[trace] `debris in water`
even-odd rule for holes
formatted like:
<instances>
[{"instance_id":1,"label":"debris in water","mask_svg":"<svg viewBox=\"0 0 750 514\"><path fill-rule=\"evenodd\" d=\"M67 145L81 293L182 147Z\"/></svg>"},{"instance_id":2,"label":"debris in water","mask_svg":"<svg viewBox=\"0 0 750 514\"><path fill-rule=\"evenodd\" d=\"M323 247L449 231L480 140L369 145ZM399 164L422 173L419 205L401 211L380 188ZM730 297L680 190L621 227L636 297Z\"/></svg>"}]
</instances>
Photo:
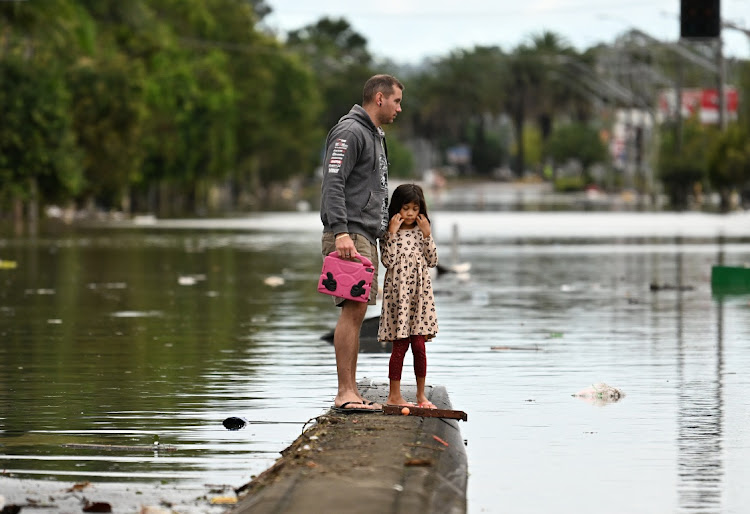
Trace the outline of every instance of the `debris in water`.
<instances>
[{"instance_id":1,"label":"debris in water","mask_svg":"<svg viewBox=\"0 0 750 514\"><path fill-rule=\"evenodd\" d=\"M53 295L56 293L54 289L47 289L41 288L39 289L29 289L25 290L25 294L30 295Z\"/></svg>"},{"instance_id":2,"label":"debris in water","mask_svg":"<svg viewBox=\"0 0 750 514\"><path fill-rule=\"evenodd\" d=\"M265 284L271 287L277 287L282 285L286 282L285 281L282 277L274 276L270 276L266 278L265 277L264 282Z\"/></svg>"},{"instance_id":3,"label":"debris in water","mask_svg":"<svg viewBox=\"0 0 750 514\"><path fill-rule=\"evenodd\" d=\"M678 285L668 284L650 283L650 291L654 292L661 291L670 291L674 290L679 291L690 291L694 290L694 287L690 285Z\"/></svg>"},{"instance_id":4,"label":"debris in water","mask_svg":"<svg viewBox=\"0 0 750 514\"><path fill-rule=\"evenodd\" d=\"M573 396L583 399L593 404L600 405L617 402L626 395L619 389L611 386L605 383L597 383L572 395Z\"/></svg>"},{"instance_id":5,"label":"debris in water","mask_svg":"<svg viewBox=\"0 0 750 514\"><path fill-rule=\"evenodd\" d=\"M17 265L17 261L4 260L0 259L0 269L8 270L15 269L16 269Z\"/></svg>"},{"instance_id":6,"label":"debris in water","mask_svg":"<svg viewBox=\"0 0 750 514\"><path fill-rule=\"evenodd\" d=\"M238 430L242 428L246 425L247 421L243 418L235 417L227 417L222 423L224 427L228 430Z\"/></svg>"},{"instance_id":7,"label":"debris in water","mask_svg":"<svg viewBox=\"0 0 750 514\"><path fill-rule=\"evenodd\" d=\"M80 482L75 484L66 491L69 492L77 492L81 491L92 484L88 481L85 482Z\"/></svg>"},{"instance_id":8,"label":"debris in water","mask_svg":"<svg viewBox=\"0 0 750 514\"><path fill-rule=\"evenodd\" d=\"M164 314L160 311L119 311L111 314L112 317L123 318L129 318L152 317L159 317Z\"/></svg>"},{"instance_id":9,"label":"debris in water","mask_svg":"<svg viewBox=\"0 0 750 514\"><path fill-rule=\"evenodd\" d=\"M236 504L237 502L237 498L235 497L224 496L222 497L215 497L211 498L211 504Z\"/></svg>"},{"instance_id":10,"label":"debris in water","mask_svg":"<svg viewBox=\"0 0 750 514\"><path fill-rule=\"evenodd\" d=\"M83 512L109 513L112 512L112 508L110 504L106 502L89 502L82 508Z\"/></svg>"}]
</instances>

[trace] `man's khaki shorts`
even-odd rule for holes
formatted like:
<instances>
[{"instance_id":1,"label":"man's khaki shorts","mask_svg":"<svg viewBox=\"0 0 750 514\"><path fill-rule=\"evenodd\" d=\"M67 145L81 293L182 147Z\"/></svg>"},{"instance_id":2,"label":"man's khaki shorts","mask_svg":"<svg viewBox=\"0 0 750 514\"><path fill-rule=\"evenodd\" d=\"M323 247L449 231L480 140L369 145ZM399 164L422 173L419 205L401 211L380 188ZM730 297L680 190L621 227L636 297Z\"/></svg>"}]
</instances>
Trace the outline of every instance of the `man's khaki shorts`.
<instances>
[{"instance_id":1,"label":"man's khaki shorts","mask_svg":"<svg viewBox=\"0 0 750 514\"><path fill-rule=\"evenodd\" d=\"M351 232L350 236L354 243L358 253L367 258L372 262L374 269L372 284L368 301L368 305L375 305L378 291L378 276L379 262L377 245L371 243L365 236ZM336 250L335 241L335 235L331 232L323 232L321 243L322 249L322 256L324 257ZM342 306L345 299L340 297L333 297L336 306Z\"/></svg>"}]
</instances>

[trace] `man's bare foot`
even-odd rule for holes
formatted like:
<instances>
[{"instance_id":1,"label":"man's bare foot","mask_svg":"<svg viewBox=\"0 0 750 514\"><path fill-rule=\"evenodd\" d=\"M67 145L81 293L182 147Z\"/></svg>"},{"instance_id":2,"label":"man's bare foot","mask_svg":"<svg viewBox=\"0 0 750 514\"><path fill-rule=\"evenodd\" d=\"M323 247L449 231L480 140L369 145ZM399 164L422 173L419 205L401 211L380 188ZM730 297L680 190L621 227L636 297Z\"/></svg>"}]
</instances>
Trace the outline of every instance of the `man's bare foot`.
<instances>
[{"instance_id":1,"label":"man's bare foot","mask_svg":"<svg viewBox=\"0 0 750 514\"><path fill-rule=\"evenodd\" d=\"M349 402L346 402L339 406L333 406L332 409L335 412L346 414L353 413L375 413L382 412L382 408L376 408L372 405L357 401L353 401Z\"/></svg>"},{"instance_id":2,"label":"man's bare foot","mask_svg":"<svg viewBox=\"0 0 750 514\"><path fill-rule=\"evenodd\" d=\"M431 402L428 400L424 400L426 401L422 401L418 402L417 406L421 408L430 409L437 409L437 407Z\"/></svg>"},{"instance_id":3,"label":"man's bare foot","mask_svg":"<svg viewBox=\"0 0 750 514\"><path fill-rule=\"evenodd\" d=\"M347 407L356 405L359 408L363 409L367 409L376 411L378 410L382 410L382 406L380 404L366 400L357 395L353 395L340 398L337 396L334 400L334 407L338 408L344 406L342 405L349 404Z\"/></svg>"},{"instance_id":4,"label":"man's bare foot","mask_svg":"<svg viewBox=\"0 0 750 514\"><path fill-rule=\"evenodd\" d=\"M360 401L366 405L371 406L372 406L377 409L382 409L382 405L374 401L367 400L367 399L362 397Z\"/></svg>"}]
</instances>

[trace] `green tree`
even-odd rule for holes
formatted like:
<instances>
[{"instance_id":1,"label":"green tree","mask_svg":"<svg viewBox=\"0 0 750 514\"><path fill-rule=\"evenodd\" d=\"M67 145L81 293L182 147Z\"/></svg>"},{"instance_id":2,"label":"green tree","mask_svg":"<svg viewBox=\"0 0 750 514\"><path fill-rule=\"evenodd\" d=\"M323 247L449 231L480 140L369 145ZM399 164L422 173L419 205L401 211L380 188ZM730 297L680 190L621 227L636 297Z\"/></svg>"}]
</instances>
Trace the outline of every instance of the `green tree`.
<instances>
[{"instance_id":1,"label":"green tree","mask_svg":"<svg viewBox=\"0 0 750 514\"><path fill-rule=\"evenodd\" d=\"M506 90L506 100L505 109L511 118L514 129L516 141L516 153L513 168L517 176L521 177L526 170L526 162L524 138L524 124L532 111L537 98L536 85L542 81L545 71L543 63L536 54L533 48L524 43L515 48L509 58L509 68L506 82L504 86Z\"/></svg>"},{"instance_id":2,"label":"green tree","mask_svg":"<svg viewBox=\"0 0 750 514\"><path fill-rule=\"evenodd\" d=\"M151 64L154 68L146 86L146 99L150 114L148 133L143 142L146 151L144 171L145 182L160 184L161 190L159 209L163 215L186 210L193 213L203 208L207 189L206 181L221 179L229 175L236 154L234 90L231 79L225 69L226 57L221 51L210 51L198 58L189 58L181 51L163 52L155 56Z\"/></svg>"},{"instance_id":3,"label":"green tree","mask_svg":"<svg viewBox=\"0 0 750 514\"><path fill-rule=\"evenodd\" d=\"M76 145L76 138L69 121L70 94L61 75L65 67L76 55L81 24L78 18L80 11L71 0L50 0L46 2L0 2L0 82L3 86L0 92L0 110L3 114L0 128L0 209L11 205L19 230L25 204L30 230L35 231L40 205L46 201L65 202L82 187L82 178L79 169L80 154Z\"/></svg>"},{"instance_id":4,"label":"green tree","mask_svg":"<svg viewBox=\"0 0 750 514\"><path fill-rule=\"evenodd\" d=\"M702 126L696 118L692 118L683 122L683 130L682 143L678 142L674 128L667 124L662 128L659 152L657 162L658 175L673 209L682 210L688 206L688 199L697 186L701 187L705 185L707 180L708 166L706 149L710 147L712 139L712 134L710 130Z\"/></svg>"},{"instance_id":5,"label":"green tree","mask_svg":"<svg viewBox=\"0 0 750 514\"><path fill-rule=\"evenodd\" d=\"M503 110L505 95L504 78L507 74L507 58L498 47L486 47L478 46L470 50L458 50L435 62L411 81L414 85L409 103L411 107L407 113L416 134L424 137L443 150L460 143L469 144L472 151L472 164L479 173L487 173L502 161L503 154L490 132Z\"/></svg>"},{"instance_id":6,"label":"green tree","mask_svg":"<svg viewBox=\"0 0 750 514\"><path fill-rule=\"evenodd\" d=\"M66 75L67 82L72 94L71 112L78 143L83 152L83 169L86 187L80 192L90 205L96 203L104 207L129 209L129 187L140 179L145 150L141 143L147 113L144 98L145 77L140 62L129 60L121 54L112 54L95 59L81 58L76 66L71 66Z\"/></svg>"},{"instance_id":7,"label":"green tree","mask_svg":"<svg viewBox=\"0 0 750 514\"><path fill-rule=\"evenodd\" d=\"M720 194L722 212L730 209L730 195L732 191L739 191L746 200L750 199L750 132L737 124L732 124L727 129L716 137L708 157L708 177L711 184Z\"/></svg>"},{"instance_id":8,"label":"green tree","mask_svg":"<svg viewBox=\"0 0 750 514\"><path fill-rule=\"evenodd\" d=\"M558 166L570 160L578 160L585 172L594 164L606 161L608 153L605 145L600 138L598 130L590 124L576 123L569 123L558 127L552 132L545 145L545 154L551 157Z\"/></svg>"},{"instance_id":9,"label":"green tree","mask_svg":"<svg viewBox=\"0 0 750 514\"><path fill-rule=\"evenodd\" d=\"M312 24L290 32L287 37L287 46L302 56L314 72L323 103L320 122L325 127L331 127L356 103L362 103L362 88L366 80L374 74L372 58L367 48L367 40L353 29L346 19L335 19L325 17Z\"/></svg>"},{"instance_id":10,"label":"green tree","mask_svg":"<svg viewBox=\"0 0 750 514\"><path fill-rule=\"evenodd\" d=\"M579 68L589 58L576 53L563 37L551 32L544 32L530 36L529 42L525 42L516 47L509 57L509 70L505 86L507 90L505 109L510 116L515 130L517 148L515 170L517 174L522 174L527 166L526 150L522 135L524 131L524 124L530 120L536 120L543 145L552 134L555 119L559 117L581 120L588 118L591 108L591 101L589 95L580 95L570 77L581 73Z\"/></svg>"},{"instance_id":11,"label":"green tree","mask_svg":"<svg viewBox=\"0 0 750 514\"><path fill-rule=\"evenodd\" d=\"M6 57L0 61L0 112L4 113L0 127L0 205L14 204L17 213L21 202L27 202L30 219L36 219L37 201L63 201L75 194L81 189L83 182L80 170L80 157L69 115L70 95L63 80L53 69L16 57Z\"/></svg>"},{"instance_id":12,"label":"green tree","mask_svg":"<svg viewBox=\"0 0 750 514\"><path fill-rule=\"evenodd\" d=\"M412 152L404 145L398 135L394 137L388 136L388 144L389 176L393 177L408 178L414 176L414 160Z\"/></svg>"},{"instance_id":13,"label":"green tree","mask_svg":"<svg viewBox=\"0 0 750 514\"><path fill-rule=\"evenodd\" d=\"M529 48L535 58L539 59L543 65L541 72L536 74L538 82L532 85L536 99L531 105L531 114L536 120L541 134L542 142L546 142L552 134L554 120L558 114L564 113L574 102L579 96L574 94L568 80L559 71L561 67L565 66L569 59L578 59L577 55L565 38L553 32L546 31L530 36L531 44Z\"/></svg>"}]
</instances>

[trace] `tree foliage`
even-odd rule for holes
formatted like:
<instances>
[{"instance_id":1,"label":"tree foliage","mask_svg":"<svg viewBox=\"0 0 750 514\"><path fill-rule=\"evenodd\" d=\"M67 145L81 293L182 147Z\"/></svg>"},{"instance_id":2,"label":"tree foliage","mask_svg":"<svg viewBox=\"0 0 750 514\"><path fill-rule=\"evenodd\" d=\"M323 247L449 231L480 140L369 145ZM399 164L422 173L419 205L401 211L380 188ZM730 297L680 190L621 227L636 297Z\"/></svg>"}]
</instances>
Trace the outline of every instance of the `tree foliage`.
<instances>
[{"instance_id":1,"label":"tree foliage","mask_svg":"<svg viewBox=\"0 0 750 514\"><path fill-rule=\"evenodd\" d=\"M450 147L468 146L472 161L460 171L487 176L508 163L518 177L546 162L576 158L586 167L607 160L593 117L627 107L655 111L657 90L681 79L683 87L711 87L714 81L700 66L681 61L668 46L656 45L636 30L617 39L612 49L603 44L580 53L558 34L547 32L534 33L506 52L496 45L459 49L410 69L375 60L368 49L367 40L344 19L327 17L278 37L261 24L271 7L263 0L49 0L0 3L0 113L0 215L22 202L39 201L107 209L149 211L163 215L204 213L215 207L225 209L263 208L272 185L296 178L313 178L326 131L361 98L362 85L373 73L394 73L406 86L403 111L389 141L393 174L404 176L420 171L415 167L446 165ZM750 111L743 99L737 128L716 139L712 131L687 124L680 144L676 132L663 131L656 163L659 175L675 206L684 205L694 183L722 191L746 188L745 163ZM742 99L750 81L750 64L728 63L728 82L739 85ZM430 162L417 162L408 148L420 147L419 157Z\"/></svg>"},{"instance_id":2,"label":"tree foliage","mask_svg":"<svg viewBox=\"0 0 750 514\"><path fill-rule=\"evenodd\" d=\"M287 38L289 48L299 53L315 71L317 87L322 97L324 107L319 118L322 126L331 127L356 103L362 103L362 88L366 80L375 73L372 64L372 57L367 49L367 40L356 32L346 20L342 19L323 18L315 23L290 32Z\"/></svg>"},{"instance_id":3,"label":"tree foliage","mask_svg":"<svg viewBox=\"0 0 750 514\"><path fill-rule=\"evenodd\" d=\"M580 162L585 171L593 164L607 162L607 149L602 140L597 129L589 124L577 123L570 123L555 128L548 139L545 146L545 153L558 164L562 164L570 160L576 160Z\"/></svg>"},{"instance_id":4,"label":"tree foliage","mask_svg":"<svg viewBox=\"0 0 750 514\"><path fill-rule=\"evenodd\" d=\"M78 193L82 189L83 178L80 172L81 155L75 143L75 136L69 118L71 96L60 76L47 67L30 66L17 56L0 60L0 110L3 117L0 126L0 206L9 204L16 199L33 200L39 189L55 199Z\"/></svg>"},{"instance_id":5,"label":"tree foliage","mask_svg":"<svg viewBox=\"0 0 750 514\"><path fill-rule=\"evenodd\" d=\"M232 191L251 189L254 193L243 197L250 203L263 201L263 189L275 181L312 169L313 147L321 136L317 123L321 105L312 70L274 38L255 27L270 8L260 0L164 0L157 3L145 1L51 0L44 2L10 2L0 4L0 30L5 38L0 54L4 91L0 93L7 116L1 129L9 134L0 148L4 196L19 199L27 187L26 176L43 178L42 201L68 201L105 208L128 209L131 204L165 214L203 210L209 188L225 185ZM40 148L28 144L28 133L32 133ZM19 151L19 138L26 139Z\"/></svg>"},{"instance_id":6,"label":"tree foliage","mask_svg":"<svg viewBox=\"0 0 750 514\"><path fill-rule=\"evenodd\" d=\"M661 134L661 142L658 162L659 176L672 207L678 210L684 210L688 205L688 200L696 188L706 185L708 162L707 148L711 146L713 132L701 126L697 119L693 118L684 123L682 141L679 141L673 126L665 126Z\"/></svg>"},{"instance_id":7,"label":"tree foliage","mask_svg":"<svg viewBox=\"0 0 750 514\"><path fill-rule=\"evenodd\" d=\"M741 194L745 202L750 201L750 132L742 127L735 124L726 131L716 137L712 148L708 156L708 177L710 182L721 195L721 207L724 211L729 209L729 195L734 190Z\"/></svg>"}]
</instances>

